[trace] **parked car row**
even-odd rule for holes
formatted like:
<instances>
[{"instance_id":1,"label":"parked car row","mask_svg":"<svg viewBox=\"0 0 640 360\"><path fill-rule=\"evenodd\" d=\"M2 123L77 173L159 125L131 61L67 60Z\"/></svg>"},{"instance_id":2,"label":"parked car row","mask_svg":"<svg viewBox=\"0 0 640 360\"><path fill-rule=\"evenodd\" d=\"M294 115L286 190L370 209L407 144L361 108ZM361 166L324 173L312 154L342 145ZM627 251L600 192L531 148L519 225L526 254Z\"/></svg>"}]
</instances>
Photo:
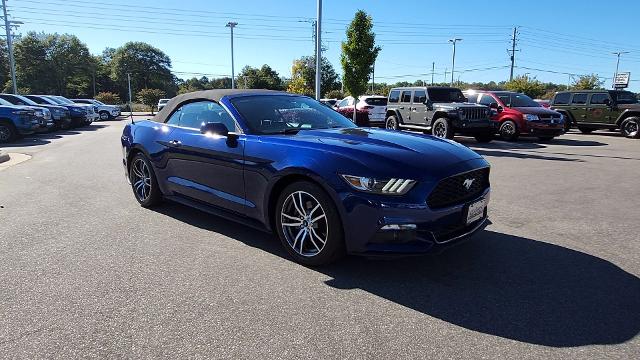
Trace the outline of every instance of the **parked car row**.
<instances>
[{"instance_id":1,"label":"parked car row","mask_svg":"<svg viewBox=\"0 0 640 360\"><path fill-rule=\"evenodd\" d=\"M0 94L0 143L10 142L20 136L29 135L34 133L49 132L61 129L65 130L90 124L98 119L105 120L119 116L121 110L116 106L106 105L96 100L90 99L77 99L71 100L61 96L51 95L34 95Z\"/></svg>"}]
</instances>

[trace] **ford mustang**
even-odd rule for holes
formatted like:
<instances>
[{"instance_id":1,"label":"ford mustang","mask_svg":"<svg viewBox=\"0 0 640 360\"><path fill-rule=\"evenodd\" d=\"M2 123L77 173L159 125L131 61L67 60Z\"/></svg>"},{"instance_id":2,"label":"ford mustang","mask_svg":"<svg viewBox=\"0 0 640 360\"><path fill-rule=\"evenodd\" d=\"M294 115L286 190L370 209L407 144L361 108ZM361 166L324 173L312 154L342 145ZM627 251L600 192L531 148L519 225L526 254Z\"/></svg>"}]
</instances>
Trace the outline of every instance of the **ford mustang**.
<instances>
[{"instance_id":1,"label":"ford mustang","mask_svg":"<svg viewBox=\"0 0 640 360\"><path fill-rule=\"evenodd\" d=\"M347 253L369 255L408 255L437 251L467 238L485 226L490 191L489 165L481 156L464 146L449 140L400 131L357 127L350 120L309 97L268 90L208 90L179 95L173 99L151 120L133 121L124 128L121 139L125 172L137 201L144 207L155 206L165 200L181 203L227 219L276 233L287 251L294 260L307 265L321 265L335 260Z\"/></svg>"}]
</instances>

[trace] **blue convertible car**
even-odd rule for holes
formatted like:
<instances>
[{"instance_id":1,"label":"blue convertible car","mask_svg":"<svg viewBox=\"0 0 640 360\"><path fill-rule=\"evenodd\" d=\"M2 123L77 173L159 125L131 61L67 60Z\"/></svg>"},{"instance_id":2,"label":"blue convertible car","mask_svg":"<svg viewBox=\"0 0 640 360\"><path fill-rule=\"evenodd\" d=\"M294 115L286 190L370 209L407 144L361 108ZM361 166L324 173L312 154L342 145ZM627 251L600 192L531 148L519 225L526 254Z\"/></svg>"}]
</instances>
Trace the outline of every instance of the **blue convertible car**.
<instances>
[{"instance_id":1,"label":"blue convertible car","mask_svg":"<svg viewBox=\"0 0 640 360\"><path fill-rule=\"evenodd\" d=\"M375 255L424 253L434 251L467 238L485 225L490 191L488 163L475 152L454 142L429 136L396 131L357 127L345 117L308 97L266 90L209 90L180 95L172 99L152 120L136 121L126 126L122 134L123 162L136 199L144 207L154 206L163 200L175 201L246 224L276 232L288 252L296 261L310 265L329 263L346 253Z\"/></svg>"}]
</instances>

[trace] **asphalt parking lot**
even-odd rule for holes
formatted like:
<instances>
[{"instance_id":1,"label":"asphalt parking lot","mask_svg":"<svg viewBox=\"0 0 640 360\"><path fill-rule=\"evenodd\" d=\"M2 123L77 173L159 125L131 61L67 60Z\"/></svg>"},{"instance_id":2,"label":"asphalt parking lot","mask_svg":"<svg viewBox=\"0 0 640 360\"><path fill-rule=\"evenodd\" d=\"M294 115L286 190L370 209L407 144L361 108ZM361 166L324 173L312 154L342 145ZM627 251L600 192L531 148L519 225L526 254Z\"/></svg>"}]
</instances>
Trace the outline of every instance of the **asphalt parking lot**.
<instances>
[{"instance_id":1,"label":"asphalt parking lot","mask_svg":"<svg viewBox=\"0 0 640 360\"><path fill-rule=\"evenodd\" d=\"M548 144L530 140L477 144L473 139L457 138L490 160L492 167L491 225L472 240L441 255L384 261L350 257L327 268L306 268L289 260L275 237L178 205L170 204L151 210L138 206L123 176L119 140L124 121L98 122L85 129L27 138L3 147L8 152L28 155L19 163L0 169L0 356L4 358L98 357L121 358L191 357L198 358L590 358L631 359L640 354L640 207L640 142L611 133L581 134L573 131Z\"/></svg>"}]
</instances>

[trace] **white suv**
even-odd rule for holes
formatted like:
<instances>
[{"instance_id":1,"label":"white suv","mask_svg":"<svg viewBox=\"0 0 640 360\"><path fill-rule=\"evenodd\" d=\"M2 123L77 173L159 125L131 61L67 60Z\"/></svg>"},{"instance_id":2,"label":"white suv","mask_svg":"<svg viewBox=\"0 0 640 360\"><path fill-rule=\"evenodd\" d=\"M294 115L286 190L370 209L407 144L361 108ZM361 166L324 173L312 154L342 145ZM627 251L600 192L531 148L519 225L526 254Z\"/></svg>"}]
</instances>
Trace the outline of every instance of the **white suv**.
<instances>
[{"instance_id":1,"label":"white suv","mask_svg":"<svg viewBox=\"0 0 640 360\"><path fill-rule=\"evenodd\" d=\"M167 104L170 99L160 99L157 105L158 111L162 110L163 107Z\"/></svg>"},{"instance_id":2,"label":"white suv","mask_svg":"<svg viewBox=\"0 0 640 360\"><path fill-rule=\"evenodd\" d=\"M369 122L372 125L382 125L385 123L387 102L387 97L376 95L366 95L360 97L356 107L357 110L363 110L368 112ZM352 108L354 104L354 98L349 96L338 102L335 106L336 109L346 108L350 107Z\"/></svg>"},{"instance_id":3,"label":"white suv","mask_svg":"<svg viewBox=\"0 0 640 360\"><path fill-rule=\"evenodd\" d=\"M116 105L108 105L94 99L71 99L74 103L94 105L94 108L97 112L100 120L104 121L107 120L114 119L120 115L120 107Z\"/></svg>"}]
</instances>

